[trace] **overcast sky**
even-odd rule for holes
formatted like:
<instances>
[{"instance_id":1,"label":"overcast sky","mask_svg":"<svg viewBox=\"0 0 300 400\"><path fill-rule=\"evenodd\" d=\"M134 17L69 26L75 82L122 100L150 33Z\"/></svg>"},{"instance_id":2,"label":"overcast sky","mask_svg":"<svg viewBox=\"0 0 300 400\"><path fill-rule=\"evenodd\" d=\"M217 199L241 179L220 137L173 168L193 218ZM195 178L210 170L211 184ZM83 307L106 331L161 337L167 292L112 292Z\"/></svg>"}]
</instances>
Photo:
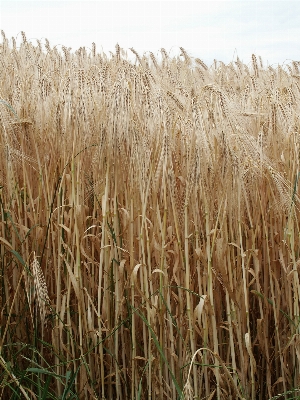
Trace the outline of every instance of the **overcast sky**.
<instances>
[{"instance_id":1,"label":"overcast sky","mask_svg":"<svg viewBox=\"0 0 300 400\"><path fill-rule=\"evenodd\" d=\"M180 45L193 57L198 57L211 66L214 59L229 63L238 56L245 64L250 62L252 53L262 57L264 63L270 65L288 63L292 60L300 61L300 1L148 1L41 1L28 1L0 0L0 27L9 39L13 36L17 39L17 43L21 42L21 31L25 32L28 40L35 44L37 38L43 42L46 37L52 46L56 45L70 47L75 51L82 45L89 49L94 41L98 51L114 52L116 43L130 54L130 46L142 54L150 50L156 55L162 46L172 55L178 54Z\"/></svg>"}]
</instances>

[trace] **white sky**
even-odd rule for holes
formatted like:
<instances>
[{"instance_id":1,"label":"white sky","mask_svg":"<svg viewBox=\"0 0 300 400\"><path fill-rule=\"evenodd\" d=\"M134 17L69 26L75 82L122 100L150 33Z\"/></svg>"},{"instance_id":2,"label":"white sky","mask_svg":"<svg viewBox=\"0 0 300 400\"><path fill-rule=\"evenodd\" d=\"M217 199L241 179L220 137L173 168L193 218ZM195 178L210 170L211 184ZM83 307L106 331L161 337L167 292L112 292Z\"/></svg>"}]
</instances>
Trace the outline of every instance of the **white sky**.
<instances>
[{"instance_id":1,"label":"white sky","mask_svg":"<svg viewBox=\"0 0 300 400\"><path fill-rule=\"evenodd\" d=\"M17 43L21 42L21 31L25 32L28 40L35 44L37 38L43 42L46 37L52 46L56 45L70 47L75 51L82 45L89 49L94 41L98 51L114 52L116 42L131 56L130 46L141 54L150 50L157 55L161 47L165 48L170 55L179 54L181 45L193 57L198 57L209 65L216 59L228 63L236 59L236 54L245 64L250 62L252 53L261 56L265 65L281 64L300 59L300 1L182 1L45 1L28 1L0 0L0 27L9 39L13 36L17 39Z\"/></svg>"}]
</instances>

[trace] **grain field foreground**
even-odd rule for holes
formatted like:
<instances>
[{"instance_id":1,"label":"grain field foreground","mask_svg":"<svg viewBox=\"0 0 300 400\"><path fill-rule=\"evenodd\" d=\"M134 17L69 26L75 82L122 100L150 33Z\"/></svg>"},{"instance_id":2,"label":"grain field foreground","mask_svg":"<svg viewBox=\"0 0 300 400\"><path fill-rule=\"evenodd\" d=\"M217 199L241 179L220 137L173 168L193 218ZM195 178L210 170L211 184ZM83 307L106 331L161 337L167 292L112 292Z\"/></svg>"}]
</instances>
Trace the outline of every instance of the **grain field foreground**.
<instances>
[{"instance_id":1,"label":"grain field foreground","mask_svg":"<svg viewBox=\"0 0 300 400\"><path fill-rule=\"evenodd\" d=\"M3 33L0 48L0 291L0 399L173 399L299 399L300 353L300 284L299 201L300 119L300 63L295 62L274 68L265 66L254 54L248 66L238 59L227 65L216 60L210 68L181 49L181 56L171 58L163 48L157 57L150 52L143 56L130 49L135 61L131 61L119 46L109 55L97 52L96 46L71 50L27 41L25 33L20 47Z\"/></svg>"}]
</instances>

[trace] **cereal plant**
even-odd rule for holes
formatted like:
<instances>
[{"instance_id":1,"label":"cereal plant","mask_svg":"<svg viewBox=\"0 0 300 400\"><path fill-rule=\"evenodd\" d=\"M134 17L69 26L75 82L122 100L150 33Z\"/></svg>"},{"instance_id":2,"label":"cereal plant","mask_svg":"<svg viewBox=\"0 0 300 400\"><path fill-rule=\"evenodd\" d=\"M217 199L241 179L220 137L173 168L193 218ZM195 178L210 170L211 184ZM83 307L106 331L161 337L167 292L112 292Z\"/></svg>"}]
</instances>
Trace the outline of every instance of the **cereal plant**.
<instances>
[{"instance_id":1,"label":"cereal plant","mask_svg":"<svg viewBox=\"0 0 300 400\"><path fill-rule=\"evenodd\" d=\"M216 60L210 67L181 48L181 55L171 58L164 48L157 55L146 53L142 55L131 49L136 61L129 61L118 44L114 54L99 53L94 42L91 50L83 47L74 52L64 46L60 51L46 40L46 45L28 42L24 33L20 48L2 32L0 82L0 357L0 399L233 399L299 399L300 354L299 213L300 100L299 62L277 67L264 67L253 54L251 64L246 65L238 59L227 65Z\"/></svg>"}]
</instances>

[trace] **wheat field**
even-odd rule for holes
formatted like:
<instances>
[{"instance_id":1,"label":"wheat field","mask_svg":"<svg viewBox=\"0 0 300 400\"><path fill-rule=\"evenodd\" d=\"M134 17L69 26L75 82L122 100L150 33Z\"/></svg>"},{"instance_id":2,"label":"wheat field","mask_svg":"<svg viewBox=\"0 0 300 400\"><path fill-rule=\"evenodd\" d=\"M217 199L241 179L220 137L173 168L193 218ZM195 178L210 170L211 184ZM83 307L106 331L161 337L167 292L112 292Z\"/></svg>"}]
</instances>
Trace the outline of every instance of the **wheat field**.
<instances>
[{"instance_id":1,"label":"wheat field","mask_svg":"<svg viewBox=\"0 0 300 400\"><path fill-rule=\"evenodd\" d=\"M300 63L294 62L274 67L264 65L260 57L253 56L248 66L238 59L227 65L217 60L210 66L181 49L181 55L171 58L165 50L141 55L130 49L134 62L118 44L115 53L98 53L95 45L72 52L64 46L61 52L47 40L45 45L28 42L24 31L20 48L2 32L0 82L0 256L0 399L233 399L299 399L300 373L300 250L299 245Z\"/></svg>"}]
</instances>

